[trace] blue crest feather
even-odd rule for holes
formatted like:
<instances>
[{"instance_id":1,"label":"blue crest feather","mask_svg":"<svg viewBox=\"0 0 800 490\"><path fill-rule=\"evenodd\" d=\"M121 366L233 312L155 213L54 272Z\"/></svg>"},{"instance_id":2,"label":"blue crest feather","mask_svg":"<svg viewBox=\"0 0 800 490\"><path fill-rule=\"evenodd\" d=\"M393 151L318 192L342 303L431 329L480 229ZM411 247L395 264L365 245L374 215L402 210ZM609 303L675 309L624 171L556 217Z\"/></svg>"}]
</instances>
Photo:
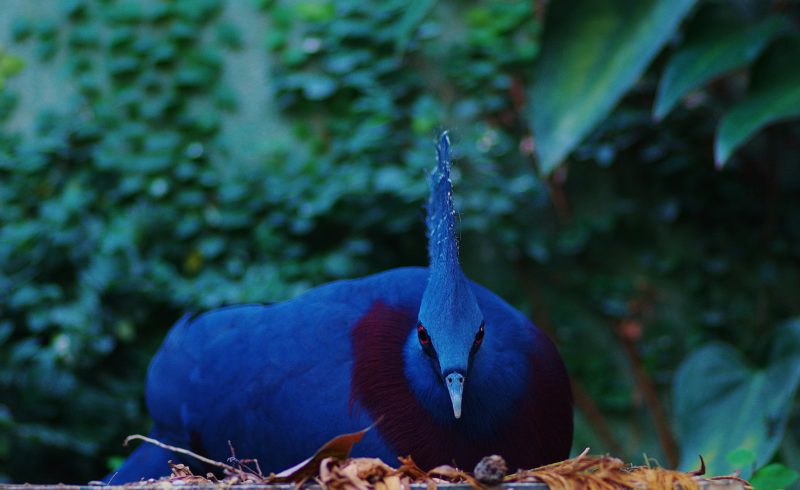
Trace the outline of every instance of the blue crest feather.
<instances>
[{"instance_id":1,"label":"blue crest feather","mask_svg":"<svg viewBox=\"0 0 800 490\"><path fill-rule=\"evenodd\" d=\"M472 343L483 317L471 287L459 264L456 224L456 212L454 208L450 175L451 154L448 133L443 132L436 147L437 165L431 175L431 193L428 204L427 222L430 260L428 280L420 306L418 319L426 328L436 349L438 361L443 373L450 371L466 372Z\"/></svg>"},{"instance_id":2,"label":"blue crest feather","mask_svg":"<svg viewBox=\"0 0 800 490\"><path fill-rule=\"evenodd\" d=\"M441 136L436 149L437 165L431 175L431 193L427 207L427 223L428 247L431 269L443 269L453 272L453 267L458 268L458 245L455 227L455 212L452 195L452 184L450 180L451 153L448 134L446 130Z\"/></svg>"}]
</instances>

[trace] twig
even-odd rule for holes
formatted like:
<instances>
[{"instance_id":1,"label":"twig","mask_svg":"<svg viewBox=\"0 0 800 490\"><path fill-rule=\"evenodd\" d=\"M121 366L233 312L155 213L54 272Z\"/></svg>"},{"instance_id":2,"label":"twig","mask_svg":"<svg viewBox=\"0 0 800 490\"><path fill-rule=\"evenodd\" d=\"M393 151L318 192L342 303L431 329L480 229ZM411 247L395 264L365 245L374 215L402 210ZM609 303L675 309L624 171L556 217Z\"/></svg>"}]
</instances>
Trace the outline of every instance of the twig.
<instances>
[{"instance_id":1,"label":"twig","mask_svg":"<svg viewBox=\"0 0 800 490\"><path fill-rule=\"evenodd\" d=\"M566 177L565 170L563 166L556 169L547 179L547 185L550 197L558 218L563 224L571 220L571 210L568 198L562 184Z\"/></svg>"},{"instance_id":2,"label":"twig","mask_svg":"<svg viewBox=\"0 0 800 490\"><path fill-rule=\"evenodd\" d=\"M264 477L262 470L261 470L259 462L257 458L253 458L252 460L255 464L257 472L258 472L259 476Z\"/></svg>"},{"instance_id":3,"label":"twig","mask_svg":"<svg viewBox=\"0 0 800 490\"><path fill-rule=\"evenodd\" d=\"M141 440L165 449L192 457L207 464L225 469L233 473L241 473L242 471L224 463L207 458L185 449L163 443L157 440L138 434L127 436L123 444L126 447L131 440Z\"/></svg>"},{"instance_id":4,"label":"twig","mask_svg":"<svg viewBox=\"0 0 800 490\"><path fill-rule=\"evenodd\" d=\"M543 0L534 0L533 3L534 13L535 17L538 22L544 22L547 1Z\"/></svg>"},{"instance_id":5,"label":"twig","mask_svg":"<svg viewBox=\"0 0 800 490\"><path fill-rule=\"evenodd\" d=\"M610 427L597 404L580 381L576 377L571 377L571 381L573 396L576 404L587 418L599 437L608 447L611 452L617 454L621 454L624 450L613 434Z\"/></svg>"},{"instance_id":6,"label":"twig","mask_svg":"<svg viewBox=\"0 0 800 490\"><path fill-rule=\"evenodd\" d=\"M231 440L228 440L227 442L230 450L231 452L232 459L235 461L238 461L238 458L237 458L234 446L232 444Z\"/></svg>"},{"instance_id":7,"label":"twig","mask_svg":"<svg viewBox=\"0 0 800 490\"><path fill-rule=\"evenodd\" d=\"M227 459L229 463L235 464L239 465L240 469L244 468L246 470L251 473L256 473L263 478L263 474L261 470L257 459L239 459L236 455L235 449L230 440L227 441L231 453L231 457ZM251 462L255 463L256 471L249 467L246 463L251 463Z\"/></svg>"},{"instance_id":8,"label":"twig","mask_svg":"<svg viewBox=\"0 0 800 490\"><path fill-rule=\"evenodd\" d=\"M620 328L612 328L631 366L635 384L643 396L648 409L655 425L660 444L671 468L675 468L678 463L678 449L676 441L671 429L661 401L655 386L646 370L637 350L635 342L621 333Z\"/></svg>"},{"instance_id":9,"label":"twig","mask_svg":"<svg viewBox=\"0 0 800 490\"><path fill-rule=\"evenodd\" d=\"M110 486L113 480L115 479L119 472L117 471L116 471L109 480L106 484L106 486Z\"/></svg>"}]
</instances>

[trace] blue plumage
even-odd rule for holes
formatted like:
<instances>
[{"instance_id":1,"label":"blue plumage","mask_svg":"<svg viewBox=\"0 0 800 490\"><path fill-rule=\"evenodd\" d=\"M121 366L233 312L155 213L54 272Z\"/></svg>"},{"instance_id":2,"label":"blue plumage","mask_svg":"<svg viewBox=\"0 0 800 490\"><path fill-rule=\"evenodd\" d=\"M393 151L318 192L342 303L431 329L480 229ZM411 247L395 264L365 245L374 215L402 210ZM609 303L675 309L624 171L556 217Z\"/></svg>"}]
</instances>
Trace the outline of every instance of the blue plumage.
<instances>
[{"instance_id":1,"label":"blue plumage","mask_svg":"<svg viewBox=\"0 0 800 490\"><path fill-rule=\"evenodd\" d=\"M357 430L381 420L354 449L354 455L378 456L391 464L397 456L411 454L422 467L454 462L468 469L482 456L495 452L504 456L512 467L531 467L567 457L572 437L572 408L569 384L562 362L551 342L519 312L489 291L466 279L459 265L451 184L449 178L450 145L445 133L437 147L437 167L431 177L431 196L428 207L429 268L400 268L359 279L334 282L312 290L295 299L270 306L246 305L222 308L195 317L185 316L173 327L149 367L147 383L147 407L154 420L153 437L222 460L229 456L228 439L242 458L258 458L263 469L274 472L297 463L335 435ZM154 446L142 445L126 460L113 482L119 483L168 474L166 459L180 459Z\"/></svg>"}]
</instances>

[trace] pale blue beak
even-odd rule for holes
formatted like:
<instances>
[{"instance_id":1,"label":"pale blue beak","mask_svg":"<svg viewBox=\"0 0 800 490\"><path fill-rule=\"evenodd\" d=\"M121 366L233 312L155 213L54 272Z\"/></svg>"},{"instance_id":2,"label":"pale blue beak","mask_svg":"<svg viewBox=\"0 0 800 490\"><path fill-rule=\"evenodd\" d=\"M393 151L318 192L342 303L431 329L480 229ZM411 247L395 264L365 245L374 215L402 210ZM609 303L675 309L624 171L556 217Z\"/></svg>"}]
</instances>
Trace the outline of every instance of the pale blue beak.
<instances>
[{"instance_id":1,"label":"pale blue beak","mask_svg":"<svg viewBox=\"0 0 800 490\"><path fill-rule=\"evenodd\" d=\"M454 372L445 376L445 380L453 408L455 418L458 419L461 417L462 407L462 400L465 377L459 373Z\"/></svg>"}]
</instances>

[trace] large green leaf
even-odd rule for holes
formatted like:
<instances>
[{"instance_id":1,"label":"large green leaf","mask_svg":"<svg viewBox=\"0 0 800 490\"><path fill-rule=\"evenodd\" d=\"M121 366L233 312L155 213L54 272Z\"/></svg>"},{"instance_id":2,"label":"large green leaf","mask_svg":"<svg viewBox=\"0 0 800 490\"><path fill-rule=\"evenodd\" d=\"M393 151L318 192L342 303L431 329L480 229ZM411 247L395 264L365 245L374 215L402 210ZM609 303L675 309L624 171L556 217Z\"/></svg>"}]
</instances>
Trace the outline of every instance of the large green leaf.
<instances>
[{"instance_id":1,"label":"large green leaf","mask_svg":"<svg viewBox=\"0 0 800 490\"><path fill-rule=\"evenodd\" d=\"M703 22L703 29L695 36L688 39L670 59L660 81L653 112L655 119L661 119L670 111L678 100L690 91L700 87L709 81L723 74L747 65L757 58L770 41L786 26L785 18L773 16L751 25L744 25L740 22Z\"/></svg>"},{"instance_id":2,"label":"large green leaf","mask_svg":"<svg viewBox=\"0 0 800 490\"><path fill-rule=\"evenodd\" d=\"M800 41L800 36L795 35L780 40L772 44L758 63L754 66L752 83L745 98L729 109L721 120L715 142L715 158L718 166L725 164L736 149L754 135L757 131L770 124L788 119L800 117Z\"/></svg>"},{"instance_id":3,"label":"large green leaf","mask_svg":"<svg viewBox=\"0 0 800 490\"><path fill-rule=\"evenodd\" d=\"M762 468L757 471L751 480L751 483L756 490L776 490L785 489L794 482L797 481L800 476L798 472L780 463L773 463Z\"/></svg>"},{"instance_id":4,"label":"large green leaf","mask_svg":"<svg viewBox=\"0 0 800 490\"><path fill-rule=\"evenodd\" d=\"M620 99L639 78L650 62L675 31L679 23L696 1L694 0L561 0L552 3L548 9L541 53L534 70L535 76L531 90L530 119L536 140L536 148L542 173L549 173L569 154L582 139L606 117Z\"/></svg>"},{"instance_id":5,"label":"large green leaf","mask_svg":"<svg viewBox=\"0 0 800 490\"><path fill-rule=\"evenodd\" d=\"M750 367L733 347L718 342L701 348L684 361L675 375L673 395L677 434L681 447L680 467L687 470L696 466L698 455L703 455L711 475L725 474L737 469L742 470L745 477L749 476L752 466L736 468L736 458L726 456L737 450L749 450L755 454L755 465L759 467L767 463L778 448L784 433L792 401L800 383L800 320L788 323L777 329L767 366L761 369Z\"/></svg>"}]
</instances>

